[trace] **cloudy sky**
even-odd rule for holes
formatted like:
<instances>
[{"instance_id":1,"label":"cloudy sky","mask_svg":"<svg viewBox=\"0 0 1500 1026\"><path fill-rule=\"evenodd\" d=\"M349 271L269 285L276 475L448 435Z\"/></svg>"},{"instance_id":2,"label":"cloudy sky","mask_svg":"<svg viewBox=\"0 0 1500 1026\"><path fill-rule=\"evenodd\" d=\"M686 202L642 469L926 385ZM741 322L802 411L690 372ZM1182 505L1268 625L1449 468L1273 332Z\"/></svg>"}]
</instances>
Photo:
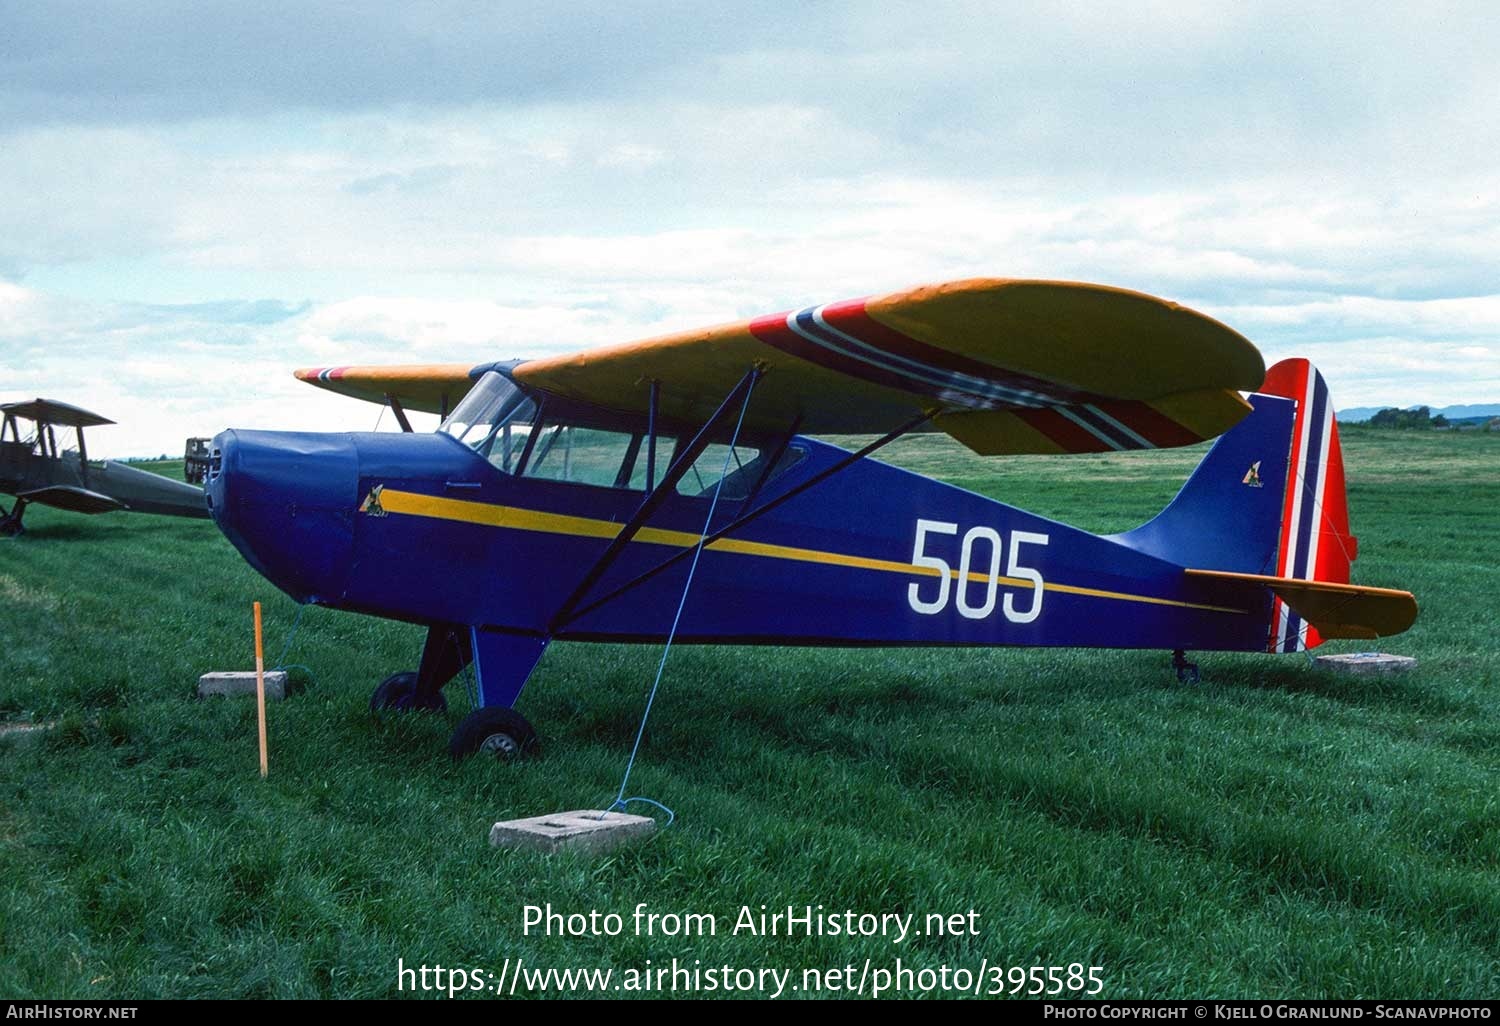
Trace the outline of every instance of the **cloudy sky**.
<instances>
[{"instance_id":1,"label":"cloudy sky","mask_svg":"<svg viewBox=\"0 0 1500 1026\"><path fill-rule=\"evenodd\" d=\"M353 362L472 361L539 355L951 277L982 275L1084 279L1145 290L1200 308L1246 333L1268 356L1309 355L1325 369L1339 406L1500 401L1500 4L1116 3L545 3L89 2L8 0L0 40L0 399L46 394L92 407L122 422L90 439L106 455L180 451L183 437L238 426L370 429L379 409L296 384L292 367Z\"/></svg>"}]
</instances>

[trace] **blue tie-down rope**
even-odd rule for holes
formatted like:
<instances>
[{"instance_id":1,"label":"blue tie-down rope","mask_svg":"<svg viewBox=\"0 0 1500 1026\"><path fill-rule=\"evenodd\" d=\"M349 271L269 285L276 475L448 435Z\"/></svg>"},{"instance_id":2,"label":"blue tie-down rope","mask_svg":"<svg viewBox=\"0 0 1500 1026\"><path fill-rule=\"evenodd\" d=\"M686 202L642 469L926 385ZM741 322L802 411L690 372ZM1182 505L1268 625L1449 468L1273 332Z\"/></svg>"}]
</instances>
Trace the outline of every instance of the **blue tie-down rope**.
<instances>
[{"instance_id":1,"label":"blue tie-down rope","mask_svg":"<svg viewBox=\"0 0 1500 1026\"><path fill-rule=\"evenodd\" d=\"M661 657L634 743L616 799L600 817L618 809L623 810L631 803L637 802L649 804L666 812L669 817L666 826L670 826L675 820L675 813L662 803L644 796L625 797L625 791L639 751L647 722L663 677L665 666L682 617L699 560L707 538L742 425L754 385L752 380L739 415L701 534L696 546L682 593Z\"/></svg>"},{"instance_id":2,"label":"blue tie-down rope","mask_svg":"<svg viewBox=\"0 0 1500 1026\"><path fill-rule=\"evenodd\" d=\"M310 668L303 664L289 664L285 662L297 634L302 618L307 606L299 603L297 614L277 662L271 669L275 671L289 671L295 669L303 671L309 679L310 684L315 682L315 676Z\"/></svg>"}]
</instances>

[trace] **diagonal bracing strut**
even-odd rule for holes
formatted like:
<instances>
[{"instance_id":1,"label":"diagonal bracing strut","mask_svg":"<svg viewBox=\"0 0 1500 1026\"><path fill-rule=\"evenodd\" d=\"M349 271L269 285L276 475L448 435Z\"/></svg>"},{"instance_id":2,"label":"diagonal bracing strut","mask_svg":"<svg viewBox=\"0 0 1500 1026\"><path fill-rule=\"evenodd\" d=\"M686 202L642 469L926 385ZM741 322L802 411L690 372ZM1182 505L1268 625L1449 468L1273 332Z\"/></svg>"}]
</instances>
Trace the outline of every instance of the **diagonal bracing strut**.
<instances>
[{"instance_id":1,"label":"diagonal bracing strut","mask_svg":"<svg viewBox=\"0 0 1500 1026\"><path fill-rule=\"evenodd\" d=\"M756 367L748 371L686 447L682 449L671 466L612 540L608 546L554 615L548 626L548 633L552 634L573 618L574 610L671 492L708 445L719 422L736 404L747 405L751 391L762 372ZM653 386L651 421L654 429L658 390ZM654 458L655 438L648 439L648 457Z\"/></svg>"},{"instance_id":2,"label":"diagonal bracing strut","mask_svg":"<svg viewBox=\"0 0 1500 1026\"><path fill-rule=\"evenodd\" d=\"M799 485L739 517L724 527L703 538L701 547L705 548L857 462L929 421L938 411L931 411L918 416L847 456ZM700 546L692 546L683 549L605 595L573 612L579 603L573 600L565 607L571 615L556 615L548 630L555 633L568 624L589 613L657 575L691 555ZM590 587L598 575L592 575L588 582Z\"/></svg>"}]
</instances>

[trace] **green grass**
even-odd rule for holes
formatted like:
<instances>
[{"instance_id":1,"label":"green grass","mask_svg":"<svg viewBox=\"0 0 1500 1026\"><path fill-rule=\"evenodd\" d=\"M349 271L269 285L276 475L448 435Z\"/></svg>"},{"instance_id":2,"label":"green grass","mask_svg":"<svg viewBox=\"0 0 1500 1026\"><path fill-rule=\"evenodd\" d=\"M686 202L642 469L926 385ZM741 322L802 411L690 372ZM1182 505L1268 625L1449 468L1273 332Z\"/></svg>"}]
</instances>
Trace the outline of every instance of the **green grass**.
<instances>
[{"instance_id":1,"label":"green grass","mask_svg":"<svg viewBox=\"0 0 1500 1026\"><path fill-rule=\"evenodd\" d=\"M389 671L412 666L421 638L415 628L316 609L308 611L290 659L313 667L315 683L270 711L272 777L257 779L253 702L193 699L199 672L250 664L250 600L266 602L269 658L276 657L296 610L245 565L209 523L31 510L27 537L0 545L0 720L55 723L50 731L0 733L0 996L385 996L394 994L396 961L491 968L519 955L535 966L634 966L678 959L749 966L976 965L1103 965L1107 996L1491 996L1500 988L1500 656L1500 435L1345 430L1359 582L1412 588L1424 610L1414 630L1379 647L1421 658L1414 674L1378 680L1326 676L1298 657L1203 655L1204 685L1179 686L1163 652L677 649L631 787L674 806L679 821L654 841L598 858L492 850L485 839L493 820L607 803L619 781L659 649L559 644L546 656L521 703L546 740L541 756L517 765L449 762L444 743L467 702L455 688L450 716L370 717L368 692ZM890 460L1097 531L1143 521L1169 498L1200 453L984 461L933 435L892 446ZM521 906L547 902L562 910L711 912L727 927L741 904L907 912L980 912L980 937L915 939L899 949L881 939L564 939L521 936Z\"/></svg>"}]
</instances>

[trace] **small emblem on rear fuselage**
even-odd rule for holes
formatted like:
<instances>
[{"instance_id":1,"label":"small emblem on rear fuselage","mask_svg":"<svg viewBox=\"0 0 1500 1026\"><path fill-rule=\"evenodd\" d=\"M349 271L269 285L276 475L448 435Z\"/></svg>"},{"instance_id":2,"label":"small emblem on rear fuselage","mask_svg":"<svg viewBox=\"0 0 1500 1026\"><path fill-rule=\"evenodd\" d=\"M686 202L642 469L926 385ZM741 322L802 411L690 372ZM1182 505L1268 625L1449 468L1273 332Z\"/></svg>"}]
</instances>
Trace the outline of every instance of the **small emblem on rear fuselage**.
<instances>
[{"instance_id":1,"label":"small emblem on rear fuselage","mask_svg":"<svg viewBox=\"0 0 1500 1026\"><path fill-rule=\"evenodd\" d=\"M359 511L373 516L382 517L387 515L380 502L383 485L375 485L360 506Z\"/></svg>"},{"instance_id":2,"label":"small emblem on rear fuselage","mask_svg":"<svg viewBox=\"0 0 1500 1026\"><path fill-rule=\"evenodd\" d=\"M1259 488L1264 487L1260 475L1260 469L1261 461L1257 461L1250 466L1242 480L1242 484L1252 487Z\"/></svg>"}]
</instances>

